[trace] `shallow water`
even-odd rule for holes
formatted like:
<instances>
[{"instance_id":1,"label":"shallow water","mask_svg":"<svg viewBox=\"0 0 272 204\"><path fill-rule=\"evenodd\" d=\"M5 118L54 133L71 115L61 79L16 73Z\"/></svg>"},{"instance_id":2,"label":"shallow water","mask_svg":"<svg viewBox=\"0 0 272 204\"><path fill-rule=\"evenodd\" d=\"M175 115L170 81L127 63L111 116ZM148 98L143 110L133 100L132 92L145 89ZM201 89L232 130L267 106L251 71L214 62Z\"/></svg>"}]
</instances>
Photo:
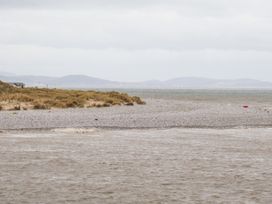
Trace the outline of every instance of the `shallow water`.
<instances>
[{"instance_id":1,"label":"shallow water","mask_svg":"<svg viewBox=\"0 0 272 204\"><path fill-rule=\"evenodd\" d=\"M98 203L272 203L272 129L231 129L227 130L205 129L175 129L123 130L106 130L63 129L43 132L16 132L0 133L0 203L77 203L81 204Z\"/></svg>"},{"instance_id":2,"label":"shallow water","mask_svg":"<svg viewBox=\"0 0 272 204\"><path fill-rule=\"evenodd\" d=\"M131 95L139 96L143 98L163 99L172 100L178 100L187 101L185 100L194 101L206 101L213 102L211 101L219 102L217 101L228 102L252 102L271 103L272 99L272 90L234 90L228 89L230 90L218 89L213 90L211 89L205 89L201 90L197 89L171 89L167 90L163 89L120 89L116 91L128 93ZM110 91L107 89L104 91Z\"/></svg>"}]
</instances>

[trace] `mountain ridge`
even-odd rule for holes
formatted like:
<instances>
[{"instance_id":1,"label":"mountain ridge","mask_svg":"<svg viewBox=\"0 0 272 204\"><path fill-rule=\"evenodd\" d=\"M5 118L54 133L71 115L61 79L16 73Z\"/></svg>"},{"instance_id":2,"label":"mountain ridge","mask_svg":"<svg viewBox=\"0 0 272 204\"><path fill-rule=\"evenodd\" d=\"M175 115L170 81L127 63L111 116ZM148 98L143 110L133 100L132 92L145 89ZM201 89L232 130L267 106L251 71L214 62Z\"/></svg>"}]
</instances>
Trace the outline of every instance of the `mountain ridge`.
<instances>
[{"instance_id":1,"label":"mountain ridge","mask_svg":"<svg viewBox=\"0 0 272 204\"><path fill-rule=\"evenodd\" d=\"M68 75L60 77L37 76L27 75L14 75L4 76L0 74L0 80L7 82L22 82L29 86L45 87L56 88L127 88L156 89L221 89L272 89L272 82L260 81L261 80L249 79L245 78L228 80L229 79L216 79L197 77L179 77L163 81L157 80L151 80L140 82L124 82L112 81L85 75Z\"/></svg>"}]
</instances>

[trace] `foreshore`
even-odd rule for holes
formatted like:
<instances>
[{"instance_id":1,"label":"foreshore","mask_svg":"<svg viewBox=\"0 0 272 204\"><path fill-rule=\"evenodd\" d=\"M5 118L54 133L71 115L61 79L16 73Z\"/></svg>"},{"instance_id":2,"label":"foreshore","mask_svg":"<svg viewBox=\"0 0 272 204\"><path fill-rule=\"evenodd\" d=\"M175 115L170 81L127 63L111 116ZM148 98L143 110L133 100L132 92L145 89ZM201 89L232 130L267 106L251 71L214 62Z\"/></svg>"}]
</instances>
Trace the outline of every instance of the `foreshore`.
<instances>
[{"instance_id":1,"label":"foreshore","mask_svg":"<svg viewBox=\"0 0 272 204\"><path fill-rule=\"evenodd\" d=\"M118 106L102 108L90 108L14 111L0 111L0 164L0 176L1 180L0 203L54 203L58 204L67 203L87 204L92 203L183 203L271 203L271 177L272 113L270 100L252 100L245 104L243 99L235 100L231 97L223 100L218 96L214 101L205 97L200 100L187 97L183 100L144 98L146 105L124 106Z\"/></svg>"},{"instance_id":2,"label":"foreshore","mask_svg":"<svg viewBox=\"0 0 272 204\"><path fill-rule=\"evenodd\" d=\"M91 129L84 131L77 129L62 129L54 131L18 132L0 133L0 164L1 187L0 192L0 203L35 203L78 204L101 203L109 204L116 203L173 203L177 204L184 203L257 203L264 204L272 202L271 191L272 187L271 170L272 166L271 149L272 141L271 137L272 129L268 128L253 129L194 129L175 128L162 130L153 129L143 130L136 129L132 130L111 130Z\"/></svg>"},{"instance_id":3,"label":"foreshore","mask_svg":"<svg viewBox=\"0 0 272 204\"><path fill-rule=\"evenodd\" d=\"M189 128L234 128L241 127L245 128L254 127L272 127L272 113L271 104L258 102L252 102L245 108L243 103L228 101L224 102L220 101L210 101L154 99L145 98L147 105L125 106L119 106L104 108L79 108L63 109L41 110L13 111L4 111L0 112L0 130L28 130L43 129L68 128L102 128L119 129L167 128L172 128L176 127Z\"/></svg>"}]
</instances>

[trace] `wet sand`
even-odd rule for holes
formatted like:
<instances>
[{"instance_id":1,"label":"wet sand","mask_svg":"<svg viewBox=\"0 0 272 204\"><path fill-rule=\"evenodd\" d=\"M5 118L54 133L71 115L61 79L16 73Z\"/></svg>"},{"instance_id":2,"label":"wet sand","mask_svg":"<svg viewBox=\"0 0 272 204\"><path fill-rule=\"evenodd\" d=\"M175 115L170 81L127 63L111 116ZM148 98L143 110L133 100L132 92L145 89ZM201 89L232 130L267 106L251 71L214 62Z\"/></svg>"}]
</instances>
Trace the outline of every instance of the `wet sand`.
<instances>
[{"instance_id":1,"label":"wet sand","mask_svg":"<svg viewBox=\"0 0 272 204\"><path fill-rule=\"evenodd\" d=\"M253 129L227 129L223 130L207 129L175 129L121 130L62 129L46 131L25 131L21 132L9 131L0 133L0 203L6 204L31 203L47 204L74 203L80 204L101 203L220 203L272 203L272 129L265 128Z\"/></svg>"},{"instance_id":2,"label":"wet sand","mask_svg":"<svg viewBox=\"0 0 272 204\"><path fill-rule=\"evenodd\" d=\"M202 96L202 98L197 98L177 100L169 99L145 99L148 105L137 105L132 107L124 106L120 106L105 108L77 109L49 110L10 111L4 111L0 112L0 130L39 129L66 128L79 128L86 127L90 128L94 127L101 128L164 128L180 127L201 128L222 128L245 127L272 127L272 103L264 100L262 102L262 98L257 96L249 102L245 99L238 100L235 97L231 96L223 100L215 100ZM243 108L244 105L248 105L248 108Z\"/></svg>"}]
</instances>

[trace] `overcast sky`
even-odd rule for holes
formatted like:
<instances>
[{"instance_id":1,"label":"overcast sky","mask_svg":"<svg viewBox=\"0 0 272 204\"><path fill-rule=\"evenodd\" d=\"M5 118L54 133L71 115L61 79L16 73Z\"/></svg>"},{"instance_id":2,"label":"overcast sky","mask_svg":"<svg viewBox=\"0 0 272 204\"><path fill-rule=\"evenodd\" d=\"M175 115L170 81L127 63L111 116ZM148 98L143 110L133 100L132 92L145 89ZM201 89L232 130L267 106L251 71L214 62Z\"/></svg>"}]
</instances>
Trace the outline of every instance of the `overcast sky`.
<instances>
[{"instance_id":1,"label":"overcast sky","mask_svg":"<svg viewBox=\"0 0 272 204\"><path fill-rule=\"evenodd\" d=\"M266 0L133 0L0 0L0 71L24 74L58 76L70 74L84 74L111 80L128 81L139 81L153 79L165 79L190 76L217 78L251 78L272 81L272 1Z\"/></svg>"}]
</instances>

